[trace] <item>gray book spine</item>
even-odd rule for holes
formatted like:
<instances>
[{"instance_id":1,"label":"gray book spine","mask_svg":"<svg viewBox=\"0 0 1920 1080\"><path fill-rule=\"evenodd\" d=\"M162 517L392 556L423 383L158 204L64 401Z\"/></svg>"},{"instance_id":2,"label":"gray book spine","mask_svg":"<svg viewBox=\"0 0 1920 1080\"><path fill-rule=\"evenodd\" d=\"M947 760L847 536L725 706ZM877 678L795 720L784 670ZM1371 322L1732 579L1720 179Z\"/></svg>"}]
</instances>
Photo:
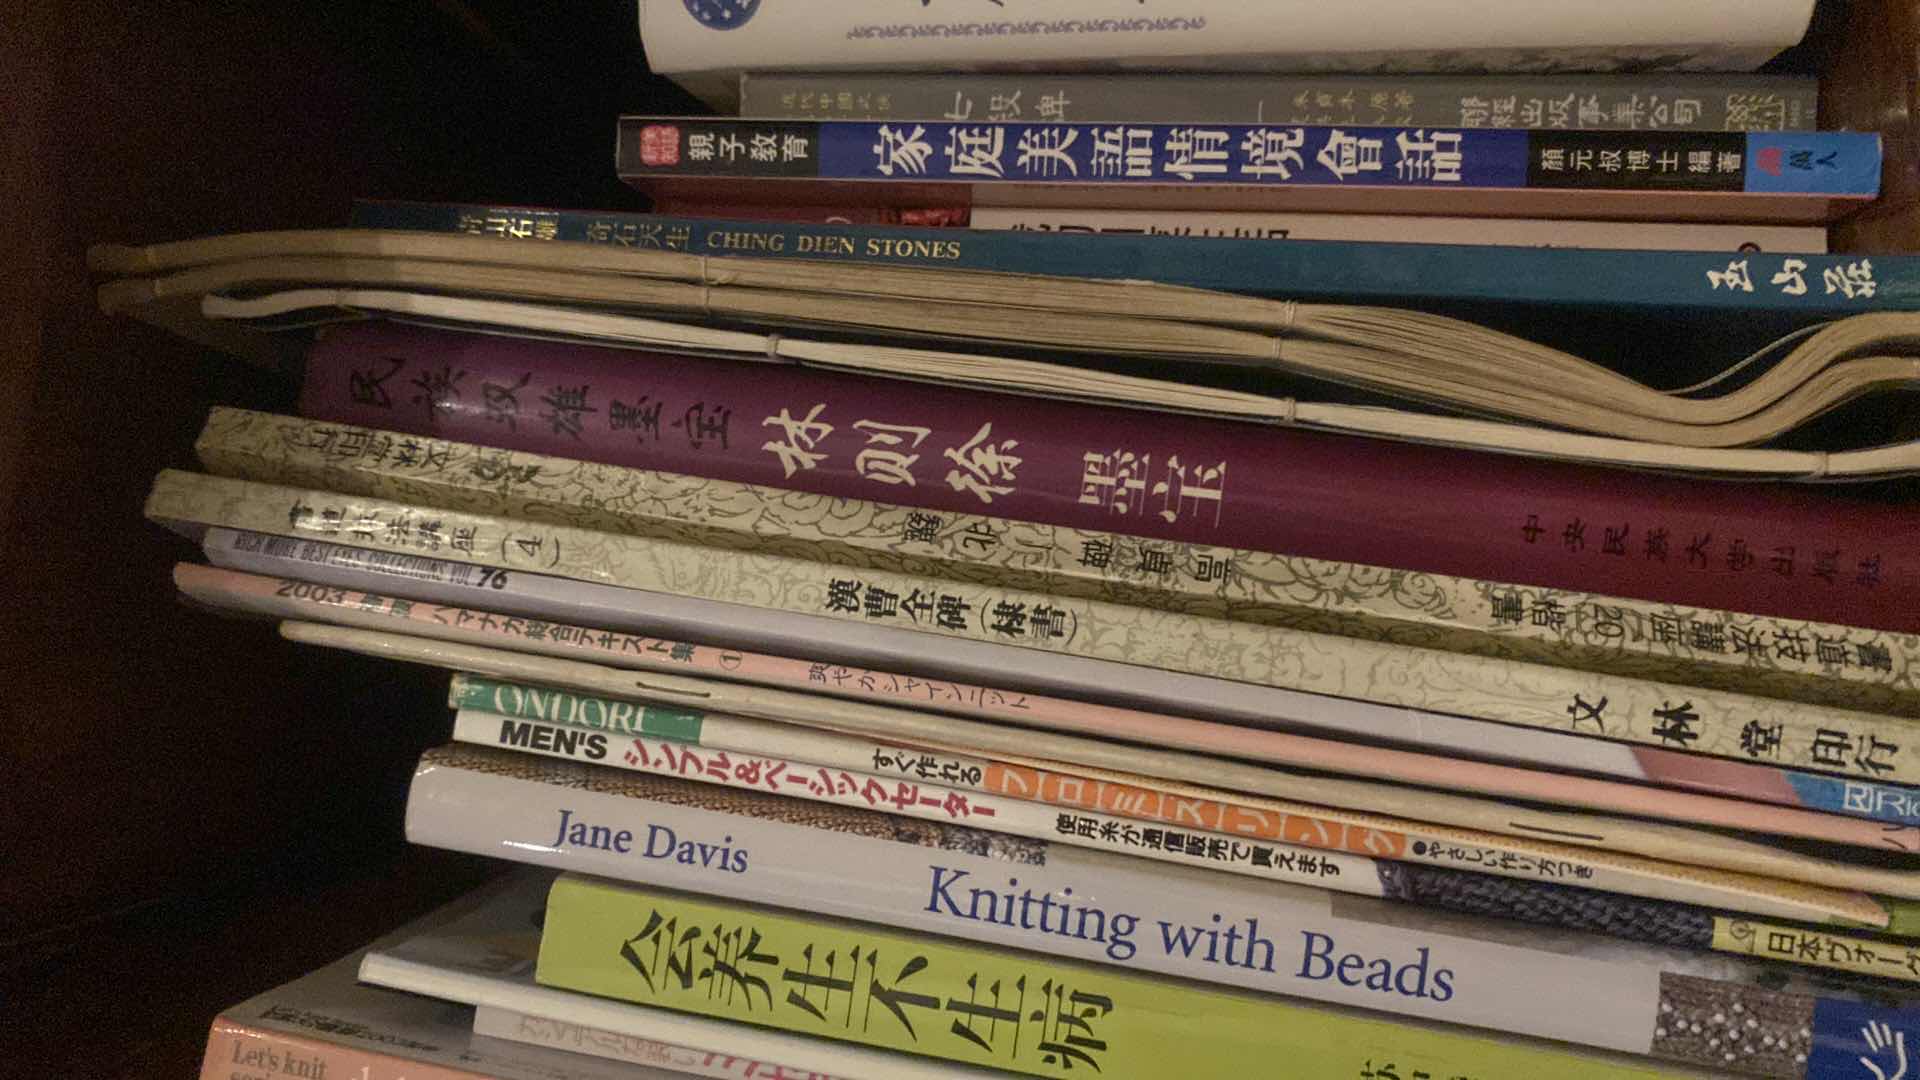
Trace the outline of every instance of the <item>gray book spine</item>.
<instances>
[{"instance_id":1,"label":"gray book spine","mask_svg":"<svg viewBox=\"0 0 1920 1080\"><path fill-rule=\"evenodd\" d=\"M749 74L740 76L740 116L753 119L1055 121L1106 122L1284 123L1556 129L1795 131L1816 128L1817 85L1810 77L1752 75L1408 76L1066 75L997 74Z\"/></svg>"}]
</instances>

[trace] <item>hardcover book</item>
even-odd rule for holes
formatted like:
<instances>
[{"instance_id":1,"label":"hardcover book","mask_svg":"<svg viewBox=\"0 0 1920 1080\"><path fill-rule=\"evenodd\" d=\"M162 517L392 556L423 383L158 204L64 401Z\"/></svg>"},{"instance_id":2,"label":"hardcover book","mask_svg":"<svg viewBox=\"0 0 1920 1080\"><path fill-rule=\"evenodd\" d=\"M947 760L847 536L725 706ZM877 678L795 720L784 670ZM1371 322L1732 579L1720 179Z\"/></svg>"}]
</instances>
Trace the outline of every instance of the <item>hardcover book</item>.
<instances>
[{"instance_id":1,"label":"hardcover book","mask_svg":"<svg viewBox=\"0 0 1920 1080\"><path fill-rule=\"evenodd\" d=\"M1683 392L1663 390L1570 352L1475 322L1427 313L1201 294L1148 281L1036 280L1009 274L937 274L897 269L861 272L775 260L730 258L724 267L669 253L499 244L479 238L323 231L243 234L148 248L94 247L88 258L102 272L161 274L110 281L98 290L103 310L132 312L186 334L231 339L236 331L221 320L324 322L380 309L417 320L454 320L542 336L725 353L1057 398L1062 397L1496 449L1504 452L1752 475L1793 469L1815 479L1874 475L1913 465L1914 444L1849 449L1824 439L1819 453L1737 449L1783 436L1850 400L1911 382L1916 365L1901 320L1863 316L1766 342L1760 369L1752 357L1713 366L1713 376ZM1180 361L1203 373L1245 369L1340 384L1475 414L1498 413L1505 424L1398 409L1312 402L1218 386L1087 369L1071 358L1094 355ZM821 341L648 319L579 307L650 308L863 333L888 342ZM989 342L1045 355L1037 359L927 349L929 338L971 350ZM1869 424L1854 439L1869 444L1907 436ZM420 289L514 297L511 301L421 293ZM294 282L318 287L233 297ZM201 315L182 317L194 300Z\"/></svg>"},{"instance_id":2,"label":"hardcover book","mask_svg":"<svg viewBox=\"0 0 1920 1080\"><path fill-rule=\"evenodd\" d=\"M896 206L1034 205L1205 210L1312 211L1634 219L1650 216L1649 198L1658 195L1658 216L1671 220L1822 223L1856 209L1879 192L1880 137L1869 133L1582 131L1219 123L1208 124L997 122L905 119L887 122L624 116L619 123L615 168L622 179L650 195L770 203L839 201Z\"/></svg>"},{"instance_id":3,"label":"hardcover book","mask_svg":"<svg viewBox=\"0 0 1920 1080\"><path fill-rule=\"evenodd\" d=\"M638 689L626 671L580 661L503 651L432 637L288 621L281 632L295 640L626 700L635 697L684 709L716 710L843 732L975 758L988 755L1013 767L1013 789L1035 786L1020 766L1112 781L1114 793L1130 789L1124 773L1158 777L1150 786L1175 788L1202 799L1206 793L1183 786L1222 787L1266 797L1450 825L1554 846L1630 853L1691 867L1711 866L1770 879L1744 884L1768 895L1783 895L1771 879L1778 878L1906 896L1915 894L1912 874L1811 857L1714 833L1610 816L1553 812L1455 795L1253 766L1180 751L1156 750L1034 731L1010 732L1006 728L904 709L665 674L650 675ZM1913 844L1912 831L1722 799L1647 791L1603 804L1670 819L1822 837L1901 851ZM266 612L282 610L276 605L181 569L175 575L189 595L221 607ZM1820 901L1827 911L1882 926L1899 915L1890 902L1828 894ZM1566 778L1546 801L1601 801L1618 786ZM507 618L507 628L557 642L577 641L573 627ZM1516 863L1524 873L1551 877L1564 860L1590 860L1589 851L1561 851L1545 864ZM1251 737L1219 741L1234 756L1258 756L1263 739ZM364 594L350 601L357 608L412 608L411 602ZM421 613L428 619L453 621L471 613L432 606ZM1460 764L1461 788L1487 784L1475 766ZM604 634L610 648L640 650L644 640ZM332 592L298 582L281 582L281 593ZM816 665L814 682L831 684L841 670ZM1668 867L1652 876L1701 883L1700 879ZM728 652L728 678L739 678L740 656ZM1107 789L1091 780L1081 790L1090 797ZM1479 837L1485 845L1512 847L1515 841ZM1016 711L1028 705L1023 694L1007 700Z\"/></svg>"},{"instance_id":4,"label":"hardcover book","mask_svg":"<svg viewBox=\"0 0 1920 1080\"><path fill-rule=\"evenodd\" d=\"M1920 629L1920 553L1885 541L1919 528L1909 507L1873 504L1810 488L1727 486L1192 417L1165 416L923 385L831 372L377 323L337 328L317 343L306 367L300 411L312 418L535 453L853 498L876 498L942 514L983 514L1223 548L1251 550L1909 632ZM1408 490L1447 493L1444 498L1407 499Z\"/></svg>"},{"instance_id":5,"label":"hardcover book","mask_svg":"<svg viewBox=\"0 0 1920 1080\"><path fill-rule=\"evenodd\" d=\"M1009 0L987 13L936 4L898 6L870 0L827 8L742 0L687 2L644 0L639 5L640 32L650 70L673 77L723 112L735 107L735 74L748 70L1104 69L1388 72L1750 70L1800 38L1809 23L1812 0L1779 0L1742 4L1718 0L1677 6L1652 0L1628 0L1594 12L1521 2L1428 4L1415 9L1381 1L1332 7L1307 3L1245 5L1224 0L1183 0L1148 10L1090 0Z\"/></svg>"},{"instance_id":6,"label":"hardcover book","mask_svg":"<svg viewBox=\"0 0 1920 1080\"><path fill-rule=\"evenodd\" d=\"M740 117L754 119L1016 121L1201 123L1239 122L1330 125L1655 130L1813 130L1816 126L1817 84L1809 77L1733 74L1694 76L1651 73L1608 75L1196 75L1192 74L874 73L824 71L745 73L739 78Z\"/></svg>"},{"instance_id":7,"label":"hardcover book","mask_svg":"<svg viewBox=\"0 0 1920 1080\"><path fill-rule=\"evenodd\" d=\"M1806 253L1827 251L1826 229L1814 227L1684 223L1659 221L1635 222L1356 214L1266 213L1239 211L1170 211L984 206L973 209L965 223L979 230L1031 231L1059 235L1130 235L1380 242L1461 245L1511 245L1540 247L1738 252L1749 257L1764 252ZM773 219L748 207L735 207L731 213L707 213L700 216Z\"/></svg>"}]
</instances>

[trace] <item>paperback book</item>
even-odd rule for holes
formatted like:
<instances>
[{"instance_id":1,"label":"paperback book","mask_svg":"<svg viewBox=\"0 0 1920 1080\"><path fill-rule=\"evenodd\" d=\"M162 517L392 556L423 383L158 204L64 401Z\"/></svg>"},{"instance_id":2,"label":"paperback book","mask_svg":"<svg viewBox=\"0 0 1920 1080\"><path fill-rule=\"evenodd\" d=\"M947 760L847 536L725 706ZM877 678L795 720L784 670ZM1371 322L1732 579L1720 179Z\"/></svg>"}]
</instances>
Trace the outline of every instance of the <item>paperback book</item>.
<instances>
[{"instance_id":1,"label":"paperback book","mask_svg":"<svg viewBox=\"0 0 1920 1080\"><path fill-rule=\"evenodd\" d=\"M1335 1076L1372 1065L1372 1045L1396 1035L1398 1068L1440 1068L1469 1060L1483 1069L1568 1077L1634 1075L1619 1061L1537 1047L1477 1045L1468 1036L1409 1030L1189 983L1153 979L1055 959L840 921L565 875L549 895L536 979L547 985L1037 1075L1056 1075L1065 1056L1106 1076L1240 1076L1272 1059L1275 1032L1282 1032L1292 1066ZM1787 1077L1830 1075L1843 1054L1847 1070L1859 1064L1857 1031L1846 1031L1831 1048L1813 1039L1803 1063L1777 1051L1779 1036L1818 1025L1818 1004L1788 1001L1754 1016L1753 1034L1718 1048L1711 1065ZM1356 955L1350 977L1392 989L1408 968ZM709 929L727 950L680 959L682 925ZM775 978L821 992L776 999L770 991ZM1848 1004L1831 1013L1846 1028L1872 1011ZM724 960L731 992L710 993L695 982L718 979ZM791 979L786 958L796 954L810 961ZM945 1011L962 1017L944 1031L933 1021ZM754 1009L746 996L757 988L764 998ZM851 978L839 1001L825 996Z\"/></svg>"},{"instance_id":2,"label":"paperback book","mask_svg":"<svg viewBox=\"0 0 1920 1080\"><path fill-rule=\"evenodd\" d=\"M474 1034L472 1009L461 1005L358 983L355 973L368 952L442 930L498 894L491 887L413 922L359 951L223 1011L211 1026L200 1080L259 1080L264 1077L334 1080L662 1080L688 1073L742 1077L744 1072L700 1072L724 1056L652 1040L633 1040L633 1067L604 1064L587 1057Z\"/></svg>"},{"instance_id":3,"label":"paperback book","mask_svg":"<svg viewBox=\"0 0 1920 1080\"><path fill-rule=\"evenodd\" d=\"M1467 320L1420 312L1200 294L1151 282L1037 281L1012 275L878 270L855 274L822 265L736 258L723 267L667 253L497 244L482 238L330 232L245 234L136 249L96 245L88 258L102 272L161 274L110 281L98 290L103 310L131 312L184 333L228 341L238 333L228 319L271 327L291 317L309 323L366 318L362 308L584 340L727 353L997 390L1497 449L1505 452L1750 475L1798 467L1814 478L1876 476L1912 456L1913 444L1789 453L1741 448L1783 436L1853 397L1889 390L1912 379L1915 365L1900 319L1862 317L1765 342L1760 355L1715 368L1713 376L1681 392L1660 389L1553 346ZM1253 370L1349 385L1391 397L1508 418L1500 423L1404 410L1308 402L1241 390L1090 369L1068 361L1074 356L1180 360L1200 370ZM580 308L652 308L861 333L891 343L806 340ZM929 338L970 349L993 343L1046 356L1041 360L927 349ZM1857 440L1873 444L1905 436L1870 424ZM223 292L262 292L291 282L319 286L237 298ZM501 301L420 291L513 296Z\"/></svg>"},{"instance_id":4,"label":"paperback book","mask_svg":"<svg viewBox=\"0 0 1920 1080\"><path fill-rule=\"evenodd\" d=\"M1163 124L1129 121L1100 124L902 119L889 122L627 116L620 118L615 167L622 180L652 195L754 202L846 202L906 206L1037 205L1138 208L1448 214L1536 217L1636 218L1647 216L1647 196L1659 193L1661 218L1808 224L1833 220L1879 193L1880 138L1872 133L1776 132L1581 131L1225 123Z\"/></svg>"},{"instance_id":5,"label":"paperback book","mask_svg":"<svg viewBox=\"0 0 1920 1080\"><path fill-rule=\"evenodd\" d=\"M1609 742L1279 690L1244 697L1245 714L1222 707L1224 723L1197 719L1191 688L1216 685L1204 680L1167 680L1178 702L1157 713L1093 701L1095 687L1114 689L1111 677L1070 698L1033 693L1017 661L1028 654L995 646L978 646L982 670L997 667L998 678L985 684L933 675L914 662L890 671L821 658L834 652L829 638L798 630L785 642L795 657L747 651L734 627L754 620L754 611L713 604L685 619L690 635L678 638L650 636L646 618L581 626L572 619L597 612L582 604L528 600L528 585L546 579L437 560L254 534L211 529L203 546L213 563L248 573L180 563L174 577L183 594L210 606L305 622L321 622L602 665L617 671L658 671L749 683L1008 724L1453 790L1656 817L1676 815L1659 786L1857 816L1903 827L1920 824L1911 789ZM1344 736L1327 740L1272 728L1282 723ZM1383 741L1426 747L1435 754L1389 749ZM1488 759L1526 763L1540 770L1493 764ZM725 640L725 648L696 643L702 638ZM1583 774L1633 780L1622 785Z\"/></svg>"},{"instance_id":6,"label":"paperback book","mask_svg":"<svg viewBox=\"0 0 1920 1080\"><path fill-rule=\"evenodd\" d=\"M1461 916L1312 886L1265 882L980 832L961 825L816 804L474 748L446 747L424 757L409 800L409 834L414 840L585 873L790 907L800 903L820 914L1027 949L1096 964L1501 1031L1526 1033L1704 1065L1720 1063L1705 1036L1671 1024L1661 1033L1661 1004L1679 1004L1695 989L1721 1009L1766 1010L1790 1002L1803 1009L1825 992L1796 974L1781 984L1747 959L1683 950L1708 947L1713 917L1617 898L1565 904L1566 910L1609 911L1626 927L1684 949L1636 945L1497 919ZM1336 953L1403 958L1427 969L1425 994L1389 992L1322 975L1307 958L1325 939ZM1380 877L1375 897L1408 898L1408 876L1421 878L1441 900L1472 894L1458 871L1410 867ZM1502 883L1498 889L1535 897L1523 910L1539 916L1556 896L1569 902L1583 891ZM738 872L701 865L703 845L738 860ZM1440 992L1434 976L1443 969L1450 987ZM1591 980L1567 978L1577 968Z\"/></svg>"},{"instance_id":7,"label":"paperback book","mask_svg":"<svg viewBox=\"0 0 1920 1080\"><path fill-rule=\"evenodd\" d=\"M1762 225L1599 221L1358 214L1266 213L1242 211L1159 211L998 206L980 206L970 211L966 224L977 230L1029 231L1059 235L1127 235L1381 242L1460 245L1512 245L1542 247L1736 252L1749 257L1764 252L1808 253L1828 250L1824 228ZM768 218L743 206L730 213L704 213L698 216Z\"/></svg>"},{"instance_id":8,"label":"paperback book","mask_svg":"<svg viewBox=\"0 0 1920 1080\"><path fill-rule=\"evenodd\" d=\"M865 0L822 11L759 3L685 5L649 0L639 5L640 33L651 71L672 76L723 113L735 108L736 75L743 71L1150 69L1160 71L1554 72L1631 70L1746 71L1798 40L1808 27L1812 0L1772 0L1758 4L1701 3L1678 6L1646 0L1616 3L1601 11L1575 12L1520 2L1428 4L1414 10L1392 3L1248 5L1202 0L1124 11L1095 0L1011 0L989 12L953 10L940 4L902 7Z\"/></svg>"},{"instance_id":9,"label":"paperback book","mask_svg":"<svg viewBox=\"0 0 1920 1080\"><path fill-rule=\"evenodd\" d=\"M745 73L739 78L739 116L751 119L889 120L1211 123L1226 122L1372 126L1659 130L1813 130L1817 125L1817 83L1809 77L1747 74L1685 75L1654 73L1603 75L1206 75L1202 74L875 73L838 71Z\"/></svg>"}]
</instances>

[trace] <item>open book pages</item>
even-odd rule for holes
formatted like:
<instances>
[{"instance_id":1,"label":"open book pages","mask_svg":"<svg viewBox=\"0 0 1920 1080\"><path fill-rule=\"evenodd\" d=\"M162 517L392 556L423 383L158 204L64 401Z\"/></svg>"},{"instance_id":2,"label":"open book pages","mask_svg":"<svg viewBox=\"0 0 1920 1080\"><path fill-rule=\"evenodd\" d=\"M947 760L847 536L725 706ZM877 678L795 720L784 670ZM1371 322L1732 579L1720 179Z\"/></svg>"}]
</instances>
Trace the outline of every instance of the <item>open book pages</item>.
<instances>
[{"instance_id":1,"label":"open book pages","mask_svg":"<svg viewBox=\"0 0 1920 1080\"><path fill-rule=\"evenodd\" d=\"M1751 446L1771 440L1854 398L1911 385L1920 375L1920 314L1878 313L1845 318L1783 342L1762 359L1730 358L1720 375L1679 392L1654 389L1563 351L1457 319L1409 310L1281 301L1153 283L882 266L857 266L569 245L501 245L483 238L364 230L240 234L148 248L96 247L89 256L97 271L159 274L107 282L98 295L106 311L165 312L169 321L202 297L302 287L398 290L567 305L569 318L629 308L767 325L858 332L884 339L1042 349L1051 354L1149 357L1305 376L1478 416L1492 416L1655 446L1638 451L1558 448L1567 436L1542 428L1525 437L1502 425L1451 431L1464 446L1749 475L1870 476L1909 470L1911 449L1835 464L1834 454L1801 454L1793 466L1753 467L1684 451ZM886 346L832 345L834 364L895 375L1300 423L1300 402L1124 377L1054 363ZM1342 407L1342 430L1433 440L1433 418L1391 410ZM783 339L749 335L755 353L799 360ZM541 332L594 335L553 315ZM229 317L250 309L214 306Z\"/></svg>"}]
</instances>

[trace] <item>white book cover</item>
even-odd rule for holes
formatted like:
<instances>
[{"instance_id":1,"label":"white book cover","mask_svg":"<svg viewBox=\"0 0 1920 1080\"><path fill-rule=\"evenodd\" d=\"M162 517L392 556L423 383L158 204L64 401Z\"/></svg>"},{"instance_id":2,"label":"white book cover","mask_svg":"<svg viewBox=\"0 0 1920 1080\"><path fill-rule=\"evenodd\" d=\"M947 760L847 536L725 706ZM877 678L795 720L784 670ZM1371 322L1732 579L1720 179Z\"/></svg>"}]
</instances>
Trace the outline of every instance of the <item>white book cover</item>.
<instances>
[{"instance_id":1,"label":"white book cover","mask_svg":"<svg viewBox=\"0 0 1920 1080\"><path fill-rule=\"evenodd\" d=\"M1805 253L1824 253L1828 245L1824 228L1735 224L1599 221L1390 215L1203 211L1160 211L1090 208L976 206L969 221L975 229L1089 234L1104 233L1242 238L1611 249Z\"/></svg>"},{"instance_id":2,"label":"white book cover","mask_svg":"<svg viewBox=\"0 0 1920 1080\"><path fill-rule=\"evenodd\" d=\"M626 793L588 789L593 768L475 750L449 748L425 759L410 791L406 833L415 842L545 866L829 915L1324 1002L1639 1053L1654 1048L1665 975L1691 975L1738 990L1757 977L1750 963L1569 932L1439 913L1412 906L988 834L956 825L917 824L870 811L819 807L741 792L709 809L684 781L623 776ZM1402 980L1341 979L1326 961L1352 955L1354 971L1382 962ZM537 1004L496 1000L488 1003L548 1016Z\"/></svg>"},{"instance_id":3,"label":"white book cover","mask_svg":"<svg viewBox=\"0 0 1920 1080\"><path fill-rule=\"evenodd\" d=\"M763 1062L762 1069L719 1074L763 1077L824 1075L812 1080L942 1080L949 1077L987 1077L987 1073L843 1043L832 1043L800 1035L609 1000L539 985L534 979L540 920L553 873L522 870L488 890L457 916L418 934L366 952L357 971L360 981L481 1009L499 1009L572 1025L584 1042L606 1037L648 1041L696 1053L703 1065L713 1058L744 1064ZM600 1076L592 1060L581 1060L573 1076ZM636 1076L628 1066L601 1069ZM581 1050L599 1057L609 1056L584 1045Z\"/></svg>"},{"instance_id":4,"label":"white book cover","mask_svg":"<svg viewBox=\"0 0 1920 1080\"><path fill-rule=\"evenodd\" d=\"M644 633L690 641L725 641L736 648L1086 700L1262 728L1288 727L1466 756L1637 780L1645 778L1632 746L1555 731L1512 726L1439 713L1072 656L1044 654L989 642L941 639L931 651L921 634L522 572L503 572L427 556L405 556L344 545L216 528L207 530L201 546L212 565L239 571L605 629ZM493 643L465 627L409 624L406 631L477 643ZM573 658L580 650L561 642L516 643L528 651ZM342 614L337 622L386 630L392 620ZM289 607L262 612L286 618L316 617Z\"/></svg>"},{"instance_id":5,"label":"white book cover","mask_svg":"<svg viewBox=\"0 0 1920 1080\"><path fill-rule=\"evenodd\" d=\"M992 6L958 0L843 0L829 4L774 0L639 0L640 35L651 71L672 76L717 105L731 105L738 87L721 78L687 79L686 75L788 70L1114 69L1450 72L1492 69L1537 72L1641 69L1747 70L1799 40L1808 26L1813 0L1618 0L1605 4L1538 3L1527 0L1352 0L1339 4L1229 0L994 0Z\"/></svg>"}]
</instances>

